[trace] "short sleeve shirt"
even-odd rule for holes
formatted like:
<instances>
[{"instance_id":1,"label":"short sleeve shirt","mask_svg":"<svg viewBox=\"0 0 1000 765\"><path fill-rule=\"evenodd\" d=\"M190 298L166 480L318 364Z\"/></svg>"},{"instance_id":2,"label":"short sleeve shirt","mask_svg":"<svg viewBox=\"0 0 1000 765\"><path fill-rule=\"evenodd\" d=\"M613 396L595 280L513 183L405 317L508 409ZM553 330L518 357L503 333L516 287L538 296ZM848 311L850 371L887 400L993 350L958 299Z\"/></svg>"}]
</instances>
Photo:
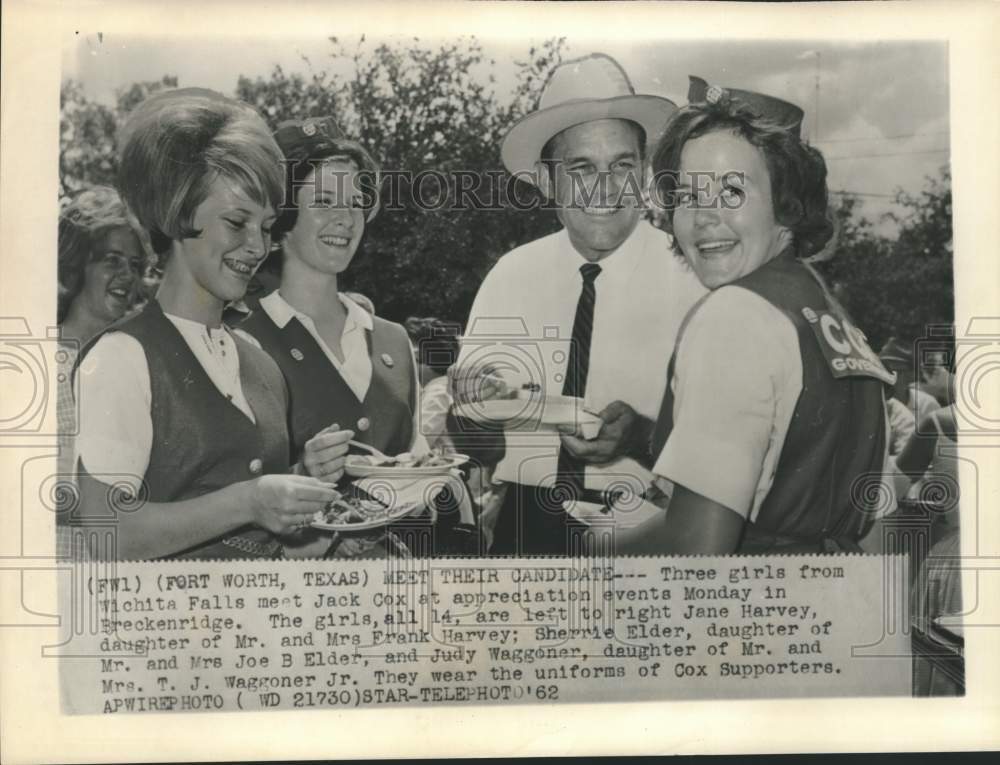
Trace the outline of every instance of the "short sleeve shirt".
<instances>
[{"instance_id":1,"label":"short sleeve shirt","mask_svg":"<svg viewBox=\"0 0 1000 765\"><path fill-rule=\"evenodd\" d=\"M692 314L679 341L672 384L674 396L674 427L652 472L714 501L753 521L772 483L778 460L802 387L802 363L795 326L780 310L758 295L741 287L729 286L714 291Z\"/></svg>"}]
</instances>

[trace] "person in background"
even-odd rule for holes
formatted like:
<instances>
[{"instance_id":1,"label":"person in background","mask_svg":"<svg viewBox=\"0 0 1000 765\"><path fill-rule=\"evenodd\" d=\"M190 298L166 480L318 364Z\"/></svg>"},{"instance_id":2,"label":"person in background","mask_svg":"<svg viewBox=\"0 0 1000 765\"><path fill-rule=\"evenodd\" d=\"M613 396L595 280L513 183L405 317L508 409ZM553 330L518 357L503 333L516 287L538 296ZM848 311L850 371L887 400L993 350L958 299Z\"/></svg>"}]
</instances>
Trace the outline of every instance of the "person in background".
<instances>
[{"instance_id":1,"label":"person in background","mask_svg":"<svg viewBox=\"0 0 1000 765\"><path fill-rule=\"evenodd\" d=\"M455 453L454 445L448 433L447 417L453 403L448 381L448 370L458 358L460 329L456 326L432 317L426 318L410 317L404 323L416 355L418 373L421 387L419 429L430 447L446 453Z\"/></svg>"},{"instance_id":2,"label":"person in background","mask_svg":"<svg viewBox=\"0 0 1000 765\"><path fill-rule=\"evenodd\" d=\"M286 390L277 364L253 342L222 325L224 305L242 298L249 280L270 249L270 231L282 198L281 153L260 116L248 105L198 87L156 93L134 109L122 131L118 187L127 206L149 236L153 250L167 261L157 296L141 312L104 331L81 353L75 377L79 385L80 427L77 442L81 520L106 517L116 504L129 511L113 514L115 549L94 551L96 555L132 559L175 557L200 558L272 558L282 556L281 536L296 533L337 495L330 484L340 478L347 445L316 440L306 445L301 462L289 470Z\"/></svg>"},{"instance_id":3,"label":"person in background","mask_svg":"<svg viewBox=\"0 0 1000 765\"><path fill-rule=\"evenodd\" d=\"M688 104L673 117L652 159L658 198L666 207L676 255L686 261L711 293L690 312L676 343L670 377L652 444L659 455L653 470L664 486L664 513L618 537L620 551L666 554L749 554L855 550L873 522L874 509L858 506L855 487L859 477L885 471L888 438L883 386L893 379L805 259L823 250L832 236L824 157L800 138L802 111L791 103L758 93L715 86L692 76Z\"/></svg>"},{"instance_id":4,"label":"person in background","mask_svg":"<svg viewBox=\"0 0 1000 765\"><path fill-rule=\"evenodd\" d=\"M911 597L911 609L915 631L925 637L939 629L938 618L959 616L963 611L961 585L960 496L958 461L958 414L955 402L954 345L942 340L946 347L939 351L923 349L920 367L921 384L926 392L944 405L924 416L893 463L903 479L896 492L903 496L930 520L927 556L921 561L917 570ZM914 664L914 695L961 695L961 687L948 675L939 671L935 662L917 653Z\"/></svg>"},{"instance_id":5,"label":"person in background","mask_svg":"<svg viewBox=\"0 0 1000 765\"><path fill-rule=\"evenodd\" d=\"M956 452L958 428L955 402L954 351L950 349L939 352L926 352L920 370L922 384L927 395L943 405L922 416L903 448L893 461L896 468L912 484L899 494L914 500L926 499L929 494L936 503L948 509L941 521L947 525L958 525L958 461Z\"/></svg>"},{"instance_id":6,"label":"person in background","mask_svg":"<svg viewBox=\"0 0 1000 765\"><path fill-rule=\"evenodd\" d=\"M464 431L452 413L453 400L448 373L459 354L460 326L433 318L409 317L404 324L414 346L422 388L419 428L430 447L446 454L461 453L469 458L464 468L472 502L479 512L480 526L485 552L492 544L492 533L504 494L502 488L494 485L492 478L498 457L485 454L480 433L470 434Z\"/></svg>"},{"instance_id":7,"label":"person in background","mask_svg":"<svg viewBox=\"0 0 1000 765\"><path fill-rule=\"evenodd\" d=\"M956 398L955 381L955 351L953 342L944 341L949 347L942 349L927 348L924 352L924 357L920 363L920 390L929 396L942 407L949 407L955 404ZM927 407L922 414L929 414L931 408Z\"/></svg>"},{"instance_id":8,"label":"person in background","mask_svg":"<svg viewBox=\"0 0 1000 765\"><path fill-rule=\"evenodd\" d=\"M462 403L488 399L527 382L546 396L568 395L579 398L604 421L597 438L587 441L571 427L565 433L508 433L495 478L506 483L504 502L497 518L493 554L566 554L587 529L564 511L568 502L589 492L598 496L624 484L638 495L650 485L648 440L667 376L667 366L681 319L706 290L680 261L664 256L669 237L642 219L646 150L677 106L666 98L636 94L627 74L614 59L599 53L563 63L553 72L542 92L538 109L510 127L500 151L508 172L534 183L563 226L558 232L520 246L500 258L481 285L470 313L459 362L452 373L456 399ZM502 364L525 357L525 370L536 369L541 379L494 381Z\"/></svg>"},{"instance_id":9,"label":"person in background","mask_svg":"<svg viewBox=\"0 0 1000 765\"><path fill-rule=\"evenodd\" d=\"M143 243L143 234L130 221L121 198L113 188L98 186L79 193L60 213L58 233L58 277L59 281L57 319L62 341L81 347L99 332L134 308L142 296L141 288L142 280L153 260Z\"/></svg>"},{"instance_id":10,"label":"person in background","mask_svg":"<svg viewBox=\"0 0 1000 765\"><path fill-rule=\"evenodd\" d=\"M880 361L888 370L896 375L896 381L887 389L892 392L887 397L887 407L891 431L890 454L897 455L913 432L918 422L939 406L934 397L922 390L915 382L915 367L912 346L896 338L890 338L884 345L879 354Z\"/></svg>"},{"instance_id":11,"label":"person in background","mask_svg":"<svg viewBox=\"0 0 1000 765\"><path fill-rule=\"evenodd\" d=\"M135 308L142 298L141 283L152 262L152 256L143 243L143 234L130 221L123 203L117 192L110 187L98 186L81 192L67 204L60 214L58 228L58 296L57 321L60 329L58 362L57 415L60 444L58 471L61 476L72 476L75 460L73 445L77 426L76 403L71 382L73 369L80 349L97 334ZM56 516L61 538L68 519L65 512Z\"/></svg>"}]
</instances>

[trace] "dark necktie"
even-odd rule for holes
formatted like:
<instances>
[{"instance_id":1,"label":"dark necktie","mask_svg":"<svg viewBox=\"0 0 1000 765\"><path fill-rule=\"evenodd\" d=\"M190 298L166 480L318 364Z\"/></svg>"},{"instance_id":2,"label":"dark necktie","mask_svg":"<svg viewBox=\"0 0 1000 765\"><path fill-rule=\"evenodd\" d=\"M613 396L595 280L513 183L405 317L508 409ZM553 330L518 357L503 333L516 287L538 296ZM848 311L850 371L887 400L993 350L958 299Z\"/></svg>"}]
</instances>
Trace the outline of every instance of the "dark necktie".
<instances>
[{"instance_id":1,"label":"dark necktie","mask_svg":"<svg viewBox=\"0 0 1000 765\"><path fill-rule=\"evenodd\" d=\"M593 263L587 263L580 267L583 282L574 320L563 389L563 395L583 398L586 392L596 296L595 281L601 272L601 267ZM556 485L578 496L583 489L583 478L584 464L575 458L562 446L559 452Z\"/></svg>"}]
</instances>

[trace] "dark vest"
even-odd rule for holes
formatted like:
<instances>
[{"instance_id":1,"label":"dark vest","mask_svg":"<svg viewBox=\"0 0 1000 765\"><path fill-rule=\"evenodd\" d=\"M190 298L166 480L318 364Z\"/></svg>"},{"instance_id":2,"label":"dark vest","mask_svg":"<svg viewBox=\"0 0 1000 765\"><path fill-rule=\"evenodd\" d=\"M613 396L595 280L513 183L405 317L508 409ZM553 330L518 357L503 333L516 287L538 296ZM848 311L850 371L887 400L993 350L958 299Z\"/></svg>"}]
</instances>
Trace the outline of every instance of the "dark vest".
<instances>
[{"instance_id":1,"label":"dark vest","mask_svg":"<svg viewBox=\"0 0 1000 765\"><path fill-rule=\"evenodd\" d=\"M333 424L355 431L355 439L391 455L409 450L413 437L414 399L415 383L411 347L405 330L399 325L374 316L372 331L366 334L372 365L372 379L364 400L360 401L331 363L307 329L294 317L282 328L278 327L257 301L248 301L252 314L239 324L239 328L251 334L277 362L286 380L290 399L290 429L293 454L297 460L306 442L321 430Z\"/></svg>"},{"instance_id":2,"label":"dark vest","mask_svg":"<svg viewBox=\"0 0 1000 765\"><path fill-rule=\"evenodd\" d=\"M802 388L779 457L773 482L754 522L748 524L738 553L755 553L850 548L871 529L877 497L873 497L871 478L882 473L886 442L883 384L892 379L840 307L830 300L821 285L803 264L782 255L732 284L758 294L781 311L796 328L802 365ZM659 455L672 429L674 401L672 387L677 350L682 342L683 326L669 366L667 386L650 453Z\"/></svg>"},{"instance_id":3,"label":"dark vest","mask_svg":"<svg viewBox=\"0 0 1000 765\"><path fill-rule=\"evenodd\" d=\"M149 370L153 437L149 465L144 476L146 497L150 502L169 503L198 497L259 475L288 472L290 463L286 420L287 398L281 373L271 357L241 338L234 337L239 358L242 390L257 420L255 425L217 389L174 325L164 315L155 299L141 313L107 329L131 335L143 346ZM280 542L264 528L246 525L226 535L169 557L202 559L275 557L281 552Z\"/></svg>"}]
</instances>

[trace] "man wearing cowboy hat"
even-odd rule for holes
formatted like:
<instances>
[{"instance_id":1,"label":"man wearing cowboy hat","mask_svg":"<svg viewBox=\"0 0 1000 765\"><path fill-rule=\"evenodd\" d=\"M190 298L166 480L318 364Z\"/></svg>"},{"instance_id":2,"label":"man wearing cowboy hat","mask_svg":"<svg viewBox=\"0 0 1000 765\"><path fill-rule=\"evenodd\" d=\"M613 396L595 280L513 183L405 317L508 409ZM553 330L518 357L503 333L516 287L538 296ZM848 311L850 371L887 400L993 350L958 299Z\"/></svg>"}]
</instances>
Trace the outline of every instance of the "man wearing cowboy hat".
<instances>
[{"instance_id":1,"label":"man wearing cowboy hat","mask_svg":"<svg viewBox=\"0 0 1000 765\"><path fill-rule=\"evenodd\" d=\"M607 491L641 492L649 486L652 474L642 465L651 425L659 406L677 330L687 311L705 292L695 277L670 255L668 237L642 219L645 153L677 106L665 98L636 94L622 66L605 54L594 54L559 65L543 89L538 110L517 121L504 139L500 153L509 172L536 185L564 228L513 250L501 258L482 283L471 312L460 358L452 375L457 401L481 400L528 383L545 397L567 395L582 398L587 411L599 414L602 423L597 437L587 440L573 426L524 433L506 432L506 450L493 479L507 483L506 497L499 511L492 552L500 554L566 554L571 530L581 528L564 512L565 499L598 499Z\"/></svg>"}]
</instances>

